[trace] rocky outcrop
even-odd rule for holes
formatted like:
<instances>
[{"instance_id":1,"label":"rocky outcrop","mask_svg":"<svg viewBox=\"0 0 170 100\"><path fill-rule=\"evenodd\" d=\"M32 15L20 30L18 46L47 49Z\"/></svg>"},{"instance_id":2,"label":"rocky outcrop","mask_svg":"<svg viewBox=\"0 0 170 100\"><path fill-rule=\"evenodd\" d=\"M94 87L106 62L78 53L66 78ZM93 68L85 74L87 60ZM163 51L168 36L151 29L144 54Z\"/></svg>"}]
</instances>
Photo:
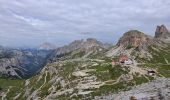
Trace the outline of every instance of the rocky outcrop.
<instances>
[{"instance_id":1,"label":"rocky outcrop","mask_svg":"<svg viewBox=\"0 0 170 100\"><path fill-rule=\"evenodd\" d=\"M155 38L165 39L170 38L170 33L166 27L167 26L162 25L161 26L157 26L155 33Z\"/></svg>"},{"instance_id":2,"label":"rocky outcrop","mask_svg":"<svg viewBox=\"0 0 170 100\"><path fill-rule=\"evenodd\" d=\"M143 84L139 86L133 88L132 90L118 93L119 94L113 94L97 97L96 96L95 100L114 100L112 99L119 100L169 100L170 98L170 93L169 95L170 89L170 78L160 78L152 82ZM135 99L130 99L133 97Z\"/></svg>"},{"instance_id":3,"label":"rocky outcrop","mask_svg":"<svg viewBox=\"0 0 170 100\"><path fill-rule=\"evenodd\" d=\"M117 46L122 46L127 47L128 46L133 47L137 47L146 48L146 46L149 46L152 42L152 38L149 36L148 36L141 32L137 30L131 30L125 33L124 34L119 40L117 44Z\"/></svg>"}]
</instances>

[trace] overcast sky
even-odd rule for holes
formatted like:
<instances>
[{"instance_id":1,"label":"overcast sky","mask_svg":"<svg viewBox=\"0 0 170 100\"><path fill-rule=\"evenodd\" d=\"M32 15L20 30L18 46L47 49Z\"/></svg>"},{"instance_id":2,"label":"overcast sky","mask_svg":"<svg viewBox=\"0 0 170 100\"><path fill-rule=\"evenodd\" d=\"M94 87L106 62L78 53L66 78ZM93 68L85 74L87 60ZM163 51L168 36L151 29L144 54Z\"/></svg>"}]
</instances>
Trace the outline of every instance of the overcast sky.
<instances>
[{"instance_id":1,"label":"overcast sky","mask_svg":"<svg viewBox=\"0 0 170 100\"><path fill-rule=\"evenodd\" d=\"M49 42L55 44L59 46L66 44L74 40L79 39L91 37L96 38L101 41L106 42L110 42L115 43L123 33L127 31L132 29L136 29L144 32L145 33L153 36L155 29L156 25L165 24L170 30L170 0L0 0L0 45L9 46L15 46L19 47L26 46L35 46L40 44L44 42Z\"/></svg>"}]
</instances>

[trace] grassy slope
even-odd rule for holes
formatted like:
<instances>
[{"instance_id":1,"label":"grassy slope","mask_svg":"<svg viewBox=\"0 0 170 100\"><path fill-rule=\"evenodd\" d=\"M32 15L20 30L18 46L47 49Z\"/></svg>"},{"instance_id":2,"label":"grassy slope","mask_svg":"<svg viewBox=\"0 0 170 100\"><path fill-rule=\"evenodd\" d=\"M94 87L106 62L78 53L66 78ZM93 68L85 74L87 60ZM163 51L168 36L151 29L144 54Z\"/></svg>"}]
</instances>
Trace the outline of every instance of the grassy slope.
<instances>
[{"instance_id":1,"label":"grassy slope","mask_svg":"<svg viewBox=\"0 0 170 100\"><path fill-rule=\"evenodd\" d=\"M153 48L158 48L154 46L153 47L149 47L149 51L152 55L154 57L150 60L140 59L142 61L146 63L139 66L143 67L147 67L156 69L158 73L168 78L169 77L170 77L170 45L169 45L166 47L160 48L159 51L158 51ZM167 63L168 61L169 63Z\"/></svg>"},{"instance_id":2,"label":"grassy slope","mask_svg":"<svg viewBox=\"0 0 170 100\"><path fill-rule=\"evenodd\" d=\"M0 78L0 87L3 89L0 91L5 92L7 92L9 88L10 91L7 93L7 98L8 100L12 100L14 96L15 97L18 93L21 93L24 89L24 82L25 84L24 80L10 79L8 79Z\"/></svg>"}]
</instances>

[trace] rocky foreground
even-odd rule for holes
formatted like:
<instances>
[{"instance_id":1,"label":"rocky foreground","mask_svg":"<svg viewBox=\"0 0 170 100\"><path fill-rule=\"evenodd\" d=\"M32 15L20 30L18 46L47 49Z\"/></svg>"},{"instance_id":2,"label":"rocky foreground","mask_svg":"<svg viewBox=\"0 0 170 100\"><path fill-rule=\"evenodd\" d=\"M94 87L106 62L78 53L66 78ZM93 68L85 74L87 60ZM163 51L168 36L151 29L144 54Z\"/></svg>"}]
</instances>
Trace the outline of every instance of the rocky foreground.
<instances>
[{"instance_id":1,"label":"rocky foreground","mask_svg":"<svg viewBox=\"0 0 170 100\"><path fill-rule=\"evenodd\" d=\"M105 96L96 97L95 100L114 100L112 99L117 100L137 100L135 99L140 100L170 100L170 78L158 78L158 79L148 83L143 84L139 86L137 86L133 88L129 91L123 92L121 92L117 94L103 95Z\"/></svg>"}]
</instances>

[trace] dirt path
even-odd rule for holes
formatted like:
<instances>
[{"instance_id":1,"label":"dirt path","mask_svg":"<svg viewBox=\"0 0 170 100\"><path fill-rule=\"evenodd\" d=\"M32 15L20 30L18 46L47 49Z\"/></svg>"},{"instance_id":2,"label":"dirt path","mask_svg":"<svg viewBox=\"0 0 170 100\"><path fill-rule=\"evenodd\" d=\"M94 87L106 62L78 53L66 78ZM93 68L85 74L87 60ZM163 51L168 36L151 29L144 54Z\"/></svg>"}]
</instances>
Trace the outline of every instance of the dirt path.
<instances>
[{"instance_id":1,"label":"dirt path","mask_svg":"<svg viewBox=\"0 0 170 100\"><path fill-rule=\"evenodd\" d=\"M114 85L118 83L119 83L120 79L122 78L123 74L116 80L111 80L103 82L107 85ZM116 81L114 83L108 84L106 83L110 81Z\"/></svg>"},{"instance_id":2,"label":"dirt path","mask_svg":"<svg viewBox=\"0 0 170 100\"><path fill-rule=\"evenodd\" d=\"M167 64L169 64L169 61L165 58L164 58Z\"/></svg>"},{"instance_id":3,"label":"dirt path","mask_svg":"<svg viewBox=\"0 0 170 100\"><path fill-rule=\"evenodd\" d=\"M46 80L48 72L46 70L45 75L45 80L43 84L38 90L40 90L46 83L47 78Z\"/></svg>"}]
</instances>

